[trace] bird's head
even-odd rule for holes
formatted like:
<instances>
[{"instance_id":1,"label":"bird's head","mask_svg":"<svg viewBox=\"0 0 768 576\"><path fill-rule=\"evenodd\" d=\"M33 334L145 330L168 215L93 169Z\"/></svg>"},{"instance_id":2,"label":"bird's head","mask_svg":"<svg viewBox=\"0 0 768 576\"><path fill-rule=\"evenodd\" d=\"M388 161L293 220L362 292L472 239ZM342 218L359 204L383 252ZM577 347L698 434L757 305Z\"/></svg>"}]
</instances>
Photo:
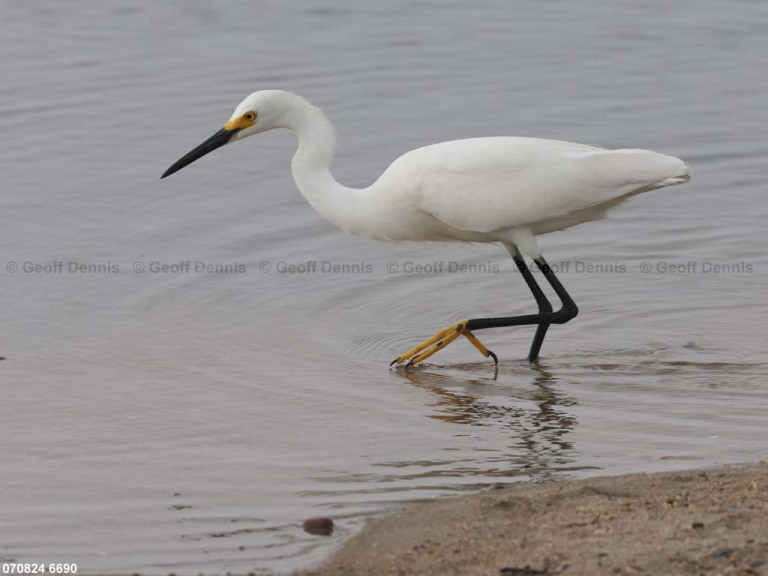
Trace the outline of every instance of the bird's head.
<instances>
[{"instance_id":1,"label":"bird's head","mask_svg":"<svg viewBox=\"0 0 768 576\"><path fill-rule=\"evenodd\" d=\"M203 156L224 145L274 128L286 127L285 119L291 108L294 100L298 97L290 93L277 90L266 90L253 93L243 100L237 107L227 123L218 131L209 138L174 163L160 178L164 178L180 170Z\"/></svg>"}]
</instances>

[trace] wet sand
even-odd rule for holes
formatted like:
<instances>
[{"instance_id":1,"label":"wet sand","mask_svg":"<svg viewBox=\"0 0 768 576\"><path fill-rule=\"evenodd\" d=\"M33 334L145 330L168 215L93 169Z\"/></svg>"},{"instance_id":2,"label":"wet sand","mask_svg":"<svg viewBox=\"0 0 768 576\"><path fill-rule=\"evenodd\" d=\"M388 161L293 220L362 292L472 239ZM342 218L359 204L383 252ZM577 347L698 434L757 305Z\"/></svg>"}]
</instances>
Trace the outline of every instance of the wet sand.
<instances>
[{"instance_id":1,"label":"wet sand","mask_svg":"<svg viewBox=\"0 0 768 576\"><path fill-rule=\"evenodd\" d=\"M768 575L768 461L751 466L599 478L541 484L521 484L495 487L481 494L420 504L370 523L318 569L300 572L295 576L358 575L497 575L528 576L624 574L693 575Z\"/></svg>"}]
</instances>

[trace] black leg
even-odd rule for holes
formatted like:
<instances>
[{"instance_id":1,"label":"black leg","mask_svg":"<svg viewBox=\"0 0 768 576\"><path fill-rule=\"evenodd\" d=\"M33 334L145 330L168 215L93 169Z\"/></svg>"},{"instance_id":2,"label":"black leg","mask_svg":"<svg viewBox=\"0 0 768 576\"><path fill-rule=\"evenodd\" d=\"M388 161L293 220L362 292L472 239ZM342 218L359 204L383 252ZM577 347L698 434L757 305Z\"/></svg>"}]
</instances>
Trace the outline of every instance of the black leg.
<instances>
[{"instance_id":1,"label":"black leg","mask_svg":"<svg viewBox=\"0 0 768 576\"><path fill-rule=\"evenodd\" d=\"M512 255L515 262L538 303L539 307L539 314L524 315L509 317L469 319L466 328L473 331L490 328L527 325L538 325L537 331L529 353L529 361L534 362L538 357L539 352L548 328L550 324L564 324L578 315L578 308L573 300L559 281L550 267L542 256L534 260L544 276L562 303L561 308L553 313L551 305L531 274L519 252L515 249Z\"/></svg>"},{"instance_id":2,"label":"black leg","mask_svg":"<svg viewBox=\"0 0 768 576\"><path fill-rule=\"evenodd\" d=\"M528 268L522 256L516 247L514 247L513 259L517 267L534 296L539 307L539 313L545 313L552 312L552 306L539 286L536 282L532 274Z\"/></svg>"},{"instance_id":3,"label":"black leg","mask_svg":"<svg viewBox=\"0 0 768 576\"><path fill-rule=\"evenodd\" d=\"M541 255L539 258L534 260L562 303L561 309L553 314L561 316L560 321L553 321L556 323L565 323L574 318L578 315L578 308L574 301L562 285L550 267Z\"/></svg>"},{"instance_id":4,"label":"black leg","mask_svg":"<svg viewBox=\"0 0 768 576\"><path fill-rule=\"evenodd\" d=\"M514 261L517 267L535 298L539 309L539 315L547 314L552 312L553 308L531 273L517 247L515 246L512 255ZM529 361L534 362L537 358L547 331L550 325L548 322L539 323L529 352Z\"/></svg>"}]
</instances>

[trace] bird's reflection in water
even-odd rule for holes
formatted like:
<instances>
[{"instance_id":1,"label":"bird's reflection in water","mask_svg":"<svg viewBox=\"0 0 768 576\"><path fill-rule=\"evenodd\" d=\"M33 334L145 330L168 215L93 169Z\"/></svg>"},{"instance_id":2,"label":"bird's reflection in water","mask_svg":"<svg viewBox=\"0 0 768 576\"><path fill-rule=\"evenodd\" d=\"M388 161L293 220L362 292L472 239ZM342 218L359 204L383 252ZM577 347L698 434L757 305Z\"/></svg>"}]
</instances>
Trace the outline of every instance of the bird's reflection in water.
<instances>
[{"instance_id":1,"label":"bird's reflection in water","mask_svg":"<svg viewBox=\"0 0 768 576\"><path fill-rule=\"evenodd\" d=\"M427 390L436 396L437 400L428 404L435 411L427 416L448 423L502 429L511 442L500 454L484 459L485 464L494 463L497 468L485 472L493 476L529 476L538 480L546 479L554 474L575 469L572 465L574 460L573 445L567 438L567 434L576 427L576 418L568 412L567 408L577 403L556 387L556 376L541 365L504 367L487 375L488 366L462 365L446 370L430 366L397 372L415 386Z\"/></svg>"}]
</instances>

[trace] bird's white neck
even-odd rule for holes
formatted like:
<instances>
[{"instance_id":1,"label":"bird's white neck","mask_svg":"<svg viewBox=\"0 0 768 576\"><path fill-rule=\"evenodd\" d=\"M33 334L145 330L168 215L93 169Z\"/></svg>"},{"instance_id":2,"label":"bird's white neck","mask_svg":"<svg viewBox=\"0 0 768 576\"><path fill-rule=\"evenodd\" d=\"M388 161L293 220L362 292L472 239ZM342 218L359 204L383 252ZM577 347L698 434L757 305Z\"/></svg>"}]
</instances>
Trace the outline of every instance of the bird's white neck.
<instances>
[{"instance_id":1,"label":"bird's white neck","mask_svg":"<svg viewBox=\"0 0 768 576\"><path fill-rule=\"evenodd\" d=\"M340 228L354 232L357 217L363 209L361 205L364 196L363 191L343 186L334 179L330 169L336 142L334 127L323 112L302 98L296 97L285 119L285 125L296 134L298 141L298 148L292 160L292 171L295 183L306 200L317 212Z\"/></svg>"}]
</instances>

